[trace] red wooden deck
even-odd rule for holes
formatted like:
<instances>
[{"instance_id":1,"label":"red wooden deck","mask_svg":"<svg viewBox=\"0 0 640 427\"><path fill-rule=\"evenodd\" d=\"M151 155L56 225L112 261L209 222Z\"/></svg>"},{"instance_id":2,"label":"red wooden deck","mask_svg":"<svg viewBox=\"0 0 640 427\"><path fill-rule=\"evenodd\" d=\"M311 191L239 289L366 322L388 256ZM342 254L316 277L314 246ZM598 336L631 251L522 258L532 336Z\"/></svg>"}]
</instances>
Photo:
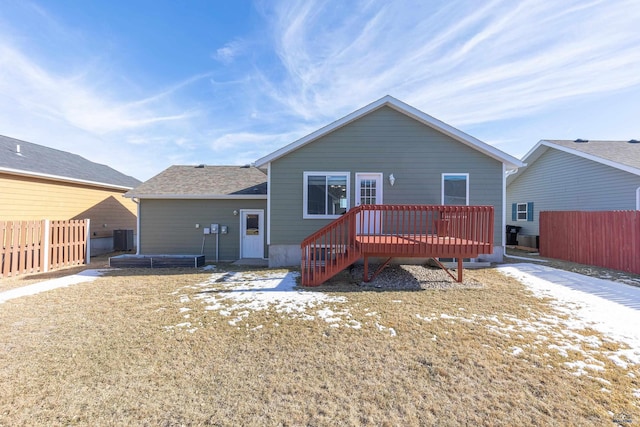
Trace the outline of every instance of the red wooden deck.
<instances>
[{"instance_id":1,"label":"red wooden deck","mask_svg":"<svg viewBox=\"0 0 640 427\"><path fill-rule=\"evenodd\" d=\"M302 283L306 286L319 285L359 259L365 259L365 281L369 280L368 273L368 257L387 257L386 265L393 257L446 258L456 258L458 262L458 277L453 279L462 281L462 258L474 258L481 254L491 253L493 249L494 211L492 206L394 205L364 205L355 208L309 237L301 244L302 254Z\"/></svg>"},{"instance_id":2,"label":"red wooden deck","mask_svg":"<svg viewBox=\"0 0 640 427\"><path fill-rule=\"evenodd\" d=\"M477 251L481 247L491 252L492 248L488 244L478 241L452 237L432 235L356 235L355 239L357 247L359 247L361 252L367 253L371 256L381 256L391 254L398 254L395 256L409 256L414 255L422 257L425 254L437 252L439 257L450 257L455 258L459 257L468 258L477 256L478 253L486 253Z\"/></svg>"}]
</instances>

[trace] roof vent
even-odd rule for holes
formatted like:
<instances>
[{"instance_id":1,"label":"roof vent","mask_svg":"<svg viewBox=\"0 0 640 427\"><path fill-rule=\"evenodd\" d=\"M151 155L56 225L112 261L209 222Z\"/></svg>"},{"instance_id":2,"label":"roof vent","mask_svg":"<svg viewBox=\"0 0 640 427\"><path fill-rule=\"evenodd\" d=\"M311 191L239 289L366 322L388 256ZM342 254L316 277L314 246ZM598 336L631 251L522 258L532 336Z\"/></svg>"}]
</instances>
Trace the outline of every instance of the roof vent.
<instances>
[{"instance_id":1,"label":"roof vent","mask_svg":"<svg viewBox=\"0 0 640 427\"><path fill-rule=\"evenodd\" d=\"M576 143L586 143L590 141L588 140L579 138L573 141Z\"/></svg>"},{"instance_id":2,"label":"roof vent","mask_svg":"<svg viewBox=\"0 0 640 427\"><path fill-rule=\"evenodd\" d=\"M640 140L632 139L627 142L631 143L640 143Z\"/></svg>"},{"instance_id":3,"label":"roof vent","mask_svg":"<svg viewBox=\"0 0 640 427\"><path fill-rule=\"evenodd\" d=\"M252 166L248 164L245 165L241 166L241 168L249 168Z\"/></svg>"},{"instance_id":4,"label":"roof vent","mask_svg":"<svg viewBox=\"0 0 640 427\"><path fill-rule=\"evenodd\" d=\"M16 146L16 153L18 156L22 156L21 149L21 147L18 143Z\"/></svg>"},{"instance_id":5,"label":"roof vent","mask_svg":"<svg viewBox=\"0 0 640 427\"><path fill-rule=\"evenodd\" d=\"M204 164L200 164L196 166L194 167L196 168L204 168L205 166Z\"/></svg>"}]
</instances>

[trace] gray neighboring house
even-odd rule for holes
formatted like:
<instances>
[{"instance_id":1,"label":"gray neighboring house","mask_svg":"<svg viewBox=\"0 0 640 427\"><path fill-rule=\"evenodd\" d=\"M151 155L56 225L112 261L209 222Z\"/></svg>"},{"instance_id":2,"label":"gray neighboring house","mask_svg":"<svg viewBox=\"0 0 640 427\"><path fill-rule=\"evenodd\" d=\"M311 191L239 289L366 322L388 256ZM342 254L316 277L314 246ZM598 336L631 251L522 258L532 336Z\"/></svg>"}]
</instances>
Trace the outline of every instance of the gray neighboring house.
<instances>
[{"instance_id":1,"label":"gray neighboring house","mask_svg":"<svg viewBox=\"0 0 640 427\"><path fill-rule=\"evenodd\" d=\"M265 223L267 202L267 175L256 167L240 166L172 166L124 195L138 202L139 233L138 238L138 253L147 255L164 254L178 255L182 254L189 255L204 254L207 260L231 261L241 258L267 258ZM212 234L212 224L218 224L218 234Z\"/></svg>"},{"instance_id":2,"label":"gray neighboring house","mask_svg":"<svg viewBox=\"0 0 640 427\"><path fill-rule=\"evenodd\" d=\"M355 206L362 204L433 204L490 205L495 207L494 242L493 252L482 257L488 260L501 260L503 254L506 207L505 177L507 171L524 166L521 161L390 96L386 96L256 161L254 167L207 166L200 168L186 166L172 167L126 194L139 200L140 254L199 254L204 233L201 226L211 223L228 225L227 235L220 234L219 260L262 257L268 258L271 267L300 265L302 240ZM264 252L261 256L242 241L248 237L247 232L264 237ZM207 234L204 253L210 261L215 247Z\"/></svg>"},{"instance_id":3,"label":"gray neighboring house","mask_svg":"<svg viewBox=\"0 0 640 427\"><path fill-rule=\"evenodd\" d=\"M522 159L527 165L507 177L507 201L510 211L508 225L522 227L520 233L528 243L528 236L539 236L539 212L544 211L586 211L631 210L640 209L640 141L591 141L579 139L574 141L566 140L540 140Z\"/></svg>"}]
</instances>

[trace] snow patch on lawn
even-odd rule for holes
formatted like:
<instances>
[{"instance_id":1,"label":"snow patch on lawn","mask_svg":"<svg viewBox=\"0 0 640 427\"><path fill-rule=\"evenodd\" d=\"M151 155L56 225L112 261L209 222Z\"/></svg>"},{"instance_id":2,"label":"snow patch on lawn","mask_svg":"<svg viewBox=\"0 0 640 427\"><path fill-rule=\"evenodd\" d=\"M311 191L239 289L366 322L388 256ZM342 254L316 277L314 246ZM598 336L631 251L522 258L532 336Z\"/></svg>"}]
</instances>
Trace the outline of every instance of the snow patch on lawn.
<instances>
[{"instance_id":1,"label":"snow patch on lawn","mask_svg":"<svg viewBox=\"0 0 640 427\"><path fill-rule=\"evenodd\" d=\"M204 303L206 311L214 311L223 316L228 318L227 323L233 327L245 327L255 331L261 329L263 325L249 326L251 314L258 311L271 310L284 316L305 321L321 320L327 323L330 328L349 328L357 330L362 329L365 324L373 325L390 336L396 336L396 331L380 324L381 316L375 312L368 312L364 315L371 321L362 321L354 319L347 305L347 298L340 296L331 296L325 293L312 290L298 289L296 283L299 273L295 272L279 271L262 272L258 271L238 272L218 272L213 268L209 268L213 273L204 282L173 292L181 304ZM180 313L193 312L193 306L185 306L178 309ZM183 323L166 329L192 327ZM403 303L399 299L393 303Z\"/></svg>"},{"instance_id":2,"label":"snow patch on lawn","mask_svg":"<svg viewBox=\"0 0 640 427\"><path fill-rule=\"evenodd\" d=\"M634 364L640 364L640 309L632 307L640 307L640 289L619 283L543 266L524 264L498 267L498 271L515 278L525 285L537 296L551 298L554 306L559 312L567 315L565 319L554 319L570 332L589 328L599 331L614 341L625 344L630 347L610 354L610 359L620 366L626 365L625 359ZM599 348L602 344L598 338L576 335L581 341L592 348Z\"/></svg>"},{"instance_id":3,"label":"snow patch on lawn","mask_svg":"<svg viewBox=\"0 0 640 427\"><path fill-rule=\"evenodd\" d=\"M251 311L258 311L273 309L279 313L287 314L293 317L300 317L304 314L315 309L315 314L328 322L341 321L343 316L350 316L347 311L338 310L335 315L325 305L330 303L339 304L346 302L346 297L334 297L323 293L296 289L296 279L299 273L289 272L271 272L263 274L228 272L226 273L214 273L207 281L203 283L204 287L194 298L199 299L207 304L206 309L217 311L224 315L234 313L238 316L244 318L248 317ZM214 283L218 286L208 287Z\"/></svg>"}]
</instances>

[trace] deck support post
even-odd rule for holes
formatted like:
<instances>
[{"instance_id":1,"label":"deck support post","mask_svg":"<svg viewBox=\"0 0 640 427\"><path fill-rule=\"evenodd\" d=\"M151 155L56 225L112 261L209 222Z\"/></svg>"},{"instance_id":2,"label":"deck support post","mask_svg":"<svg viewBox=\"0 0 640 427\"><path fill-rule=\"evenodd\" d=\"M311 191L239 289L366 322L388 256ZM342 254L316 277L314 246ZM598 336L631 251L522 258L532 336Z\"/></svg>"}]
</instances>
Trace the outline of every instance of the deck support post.
<instances>
[{"instance_id":1,"label":"deck support post","mask_svg":"<svg viewBox=\"0 0 640 427\"><path fill-rule=\"evenodd\" d=\"M462 283L463 279L463 258L459 257L457 260L458 262L458 266L457 277L458 275L457 281L458 283Z\"/></svg>"}]
</instances>

